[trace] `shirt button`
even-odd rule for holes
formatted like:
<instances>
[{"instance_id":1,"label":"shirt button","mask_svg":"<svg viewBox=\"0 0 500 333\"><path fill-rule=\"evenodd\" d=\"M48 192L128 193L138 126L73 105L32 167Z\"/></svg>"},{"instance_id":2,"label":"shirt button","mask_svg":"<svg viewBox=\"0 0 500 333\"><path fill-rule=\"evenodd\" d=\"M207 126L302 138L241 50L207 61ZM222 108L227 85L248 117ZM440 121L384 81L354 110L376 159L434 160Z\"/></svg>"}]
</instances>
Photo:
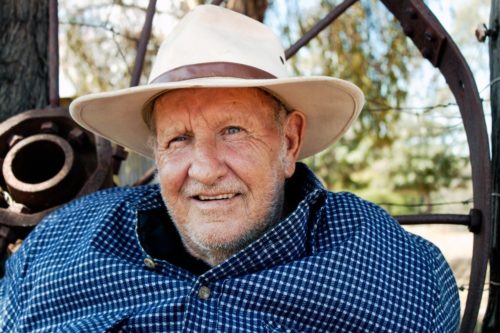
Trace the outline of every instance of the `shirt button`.
<instances>
[{"instance_id":1,"label":"shirt button","mask_svg":"<svg viewBox=\"0 0 500 333\"><path fill-rule=\"evenodd\" d=\"M154 261L150 258L145 258L144 261L145 266L149 269L155 269L156 265Z\"/></svg>"},{"instance_id":2,"label":"shirt button","mask_svg":"<svg viewBox=\"0 0 500 333\"><path fill-rule=\"evenodd\" d=\"M210 289L206 286L201 286L199 290L198 291L198 297L203 300L207 300L210 296Z\"/></svg>"}]
</instances>

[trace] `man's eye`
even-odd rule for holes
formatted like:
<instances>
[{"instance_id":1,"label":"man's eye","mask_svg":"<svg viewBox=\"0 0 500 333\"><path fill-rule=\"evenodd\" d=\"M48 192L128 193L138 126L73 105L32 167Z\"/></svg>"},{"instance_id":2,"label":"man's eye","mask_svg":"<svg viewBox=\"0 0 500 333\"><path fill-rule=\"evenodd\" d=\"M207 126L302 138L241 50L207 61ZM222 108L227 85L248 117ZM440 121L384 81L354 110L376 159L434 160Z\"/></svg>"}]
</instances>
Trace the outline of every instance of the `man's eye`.
<instances>
[{"instance_id":1,"label":"man's eye","mask_svg":"<svg viewBox=\"0 0 500 333\"><path fill-rule=\"evenodd\" d=\"M169 146L174 145L174 146L178 144L182 144L184 142L188 140L188 136L186 135L180 135L182 136L178 136L169 141Z\"/></svg>"},{"instance_id":2,"label":"man's eye","mask_svg":"<svg viewBox=\"0 0 500 333\"><path fill-rule=\"evenodd\" d=\"M230 135L239 133L243 130L240 127L232 126L225 129L225 134L229 134Z\"/></svg>"}]
</instances>

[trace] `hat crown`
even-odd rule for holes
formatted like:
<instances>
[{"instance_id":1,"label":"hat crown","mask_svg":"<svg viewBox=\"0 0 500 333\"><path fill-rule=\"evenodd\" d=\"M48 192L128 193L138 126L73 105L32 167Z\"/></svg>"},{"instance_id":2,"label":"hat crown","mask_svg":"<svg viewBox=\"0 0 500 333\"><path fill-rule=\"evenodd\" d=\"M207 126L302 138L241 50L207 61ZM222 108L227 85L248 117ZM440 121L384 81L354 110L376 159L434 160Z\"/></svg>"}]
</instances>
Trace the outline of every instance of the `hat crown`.
<instances>
[{"instance_id":1,"label":"hat crown","mask_svg":"<svg viewBox=\"0 0 500 333\"><path fill-rule=\"evenodd\" d=\"M277 78L288 77L284 52L282 45L273 31L263 24L239 13L218 6L204 5L197 7L185 16L177 25L162 44L159 50L150 75L149 84L163 74L178 68L197 64L218 63L224 63L239 64L255 68L268 73ZM217 74L212 76L228 77L232 75L223 75Z\"/></svg>"}]
</instances>

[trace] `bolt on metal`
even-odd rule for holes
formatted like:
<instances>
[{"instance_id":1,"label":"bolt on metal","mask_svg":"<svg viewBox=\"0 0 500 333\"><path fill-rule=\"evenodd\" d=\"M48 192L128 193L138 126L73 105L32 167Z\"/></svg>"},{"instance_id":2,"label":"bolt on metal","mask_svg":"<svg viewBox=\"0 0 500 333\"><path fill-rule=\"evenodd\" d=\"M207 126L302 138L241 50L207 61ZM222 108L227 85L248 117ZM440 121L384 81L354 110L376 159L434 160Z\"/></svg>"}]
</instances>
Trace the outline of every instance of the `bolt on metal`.
<instances>
[{"instance_id":1,"label":"bolt on metal","mask_svg":"<svg viewBox=\"0 0 500 333\"><path fill-rule=\"evenodd\" d=\"M484 23L483 23L478 25L475 31L475 35L478 42L485 42L486 38L489 37L495 39L497 39L496 38L498 34L498 29L494 29L488 28L486 24Z\"/></svg>"}]
</instances>

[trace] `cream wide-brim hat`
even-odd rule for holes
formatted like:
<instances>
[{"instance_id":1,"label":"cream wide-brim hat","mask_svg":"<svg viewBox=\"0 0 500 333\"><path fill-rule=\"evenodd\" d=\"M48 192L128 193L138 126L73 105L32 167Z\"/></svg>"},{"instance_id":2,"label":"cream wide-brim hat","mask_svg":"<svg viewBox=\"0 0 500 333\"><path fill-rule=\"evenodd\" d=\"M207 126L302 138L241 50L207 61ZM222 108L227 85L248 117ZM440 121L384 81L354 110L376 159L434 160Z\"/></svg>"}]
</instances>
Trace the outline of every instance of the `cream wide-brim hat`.
<instances>
[{"instance_id":1,"label":"cream wide-brim hat","mask_svg":"<svg viewBox=\"0 0 500 333\"><path fill-rule=\"evenodd\" d=\"M197 7L183 18L168 36L161 46L154 63L148 84L115 91L91 94L77 98L70 104L70 112L75 121L85 128L116 143L153 159L153 151L148 142L150 132L143 118L143 111L148 112L155 97L173 89L195 88L256 87L266 90L277 98L290 110L302 111L306 117L305 136L299 159L314 155L331 145L343 135L360 113L364 102L364 96L360 89L352 83L340 79L322 76L300 77L289 77L287 72L284 51L279 39L267 26L246 16L218 6L205 5Z\"/></svg>"}]
</instances>

